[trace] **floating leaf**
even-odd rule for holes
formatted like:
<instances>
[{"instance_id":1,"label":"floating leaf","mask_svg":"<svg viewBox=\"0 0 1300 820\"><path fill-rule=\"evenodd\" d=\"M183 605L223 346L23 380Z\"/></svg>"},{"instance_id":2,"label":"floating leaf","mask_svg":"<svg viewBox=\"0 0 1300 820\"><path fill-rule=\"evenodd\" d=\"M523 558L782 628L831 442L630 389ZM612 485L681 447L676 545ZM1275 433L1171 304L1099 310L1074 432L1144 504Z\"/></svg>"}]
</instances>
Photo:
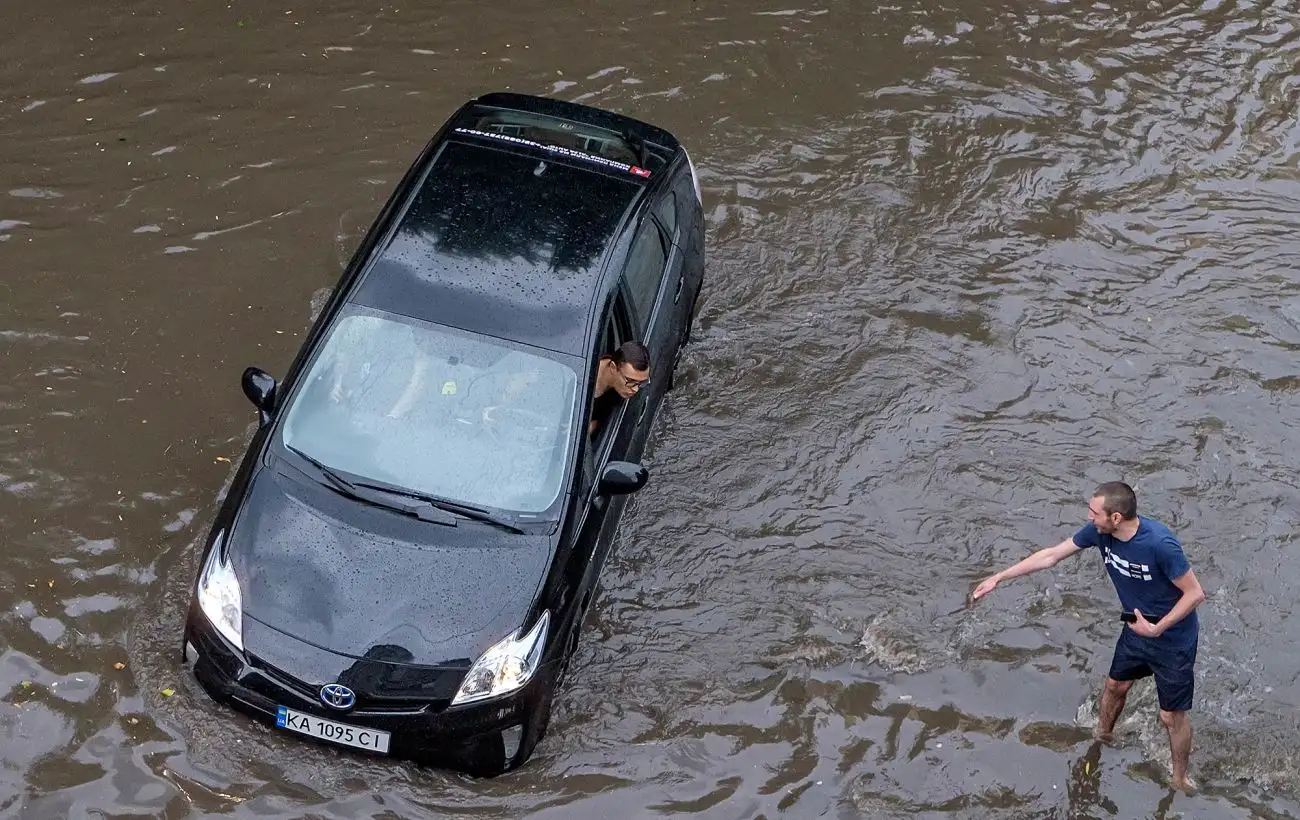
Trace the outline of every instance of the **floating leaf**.
<instances>
[{"instance_id":1,"label":"floating leaf","mask_svg":"<svg viewBox=\"0 0 1300 820\"><path fill-rule=\"evenodd\" d=\"M113 663L113 668L119 670L123 669L125 666L125 664L121 662Z\"/></svg>"},{"instance_id":2,"label":"floating leaf","mask_svg":"<svg viewBox=\"0 0 1300 820\"><path fill-rule=\"evenodd\" d=\"M168 687L161 690L161 694L166 697L171 697L176 691L172 688Z\"/></svg>"}]
</instances>

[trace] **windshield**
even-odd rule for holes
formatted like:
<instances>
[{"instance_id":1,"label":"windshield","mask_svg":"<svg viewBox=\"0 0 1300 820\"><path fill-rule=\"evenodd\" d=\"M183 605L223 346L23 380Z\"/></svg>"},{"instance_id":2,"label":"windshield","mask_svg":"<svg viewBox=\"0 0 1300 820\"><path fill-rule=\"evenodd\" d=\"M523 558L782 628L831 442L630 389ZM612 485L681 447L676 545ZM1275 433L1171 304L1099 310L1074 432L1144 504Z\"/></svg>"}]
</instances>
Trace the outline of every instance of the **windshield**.
<instances>
[{"instance_id":1,"label":"windshield","mask_svg":"<svg viewBox=\"0 0 1300 820\"><path fill-rule=\"evenodd\" d=\"M351 308L335 324L287 412L282 434L283 443L337 470L451 500L526 514L546 511L555 501L561 488L574 417L577 373L566 364L489 338L381 312Z\"/></svg>"}]
</instances>

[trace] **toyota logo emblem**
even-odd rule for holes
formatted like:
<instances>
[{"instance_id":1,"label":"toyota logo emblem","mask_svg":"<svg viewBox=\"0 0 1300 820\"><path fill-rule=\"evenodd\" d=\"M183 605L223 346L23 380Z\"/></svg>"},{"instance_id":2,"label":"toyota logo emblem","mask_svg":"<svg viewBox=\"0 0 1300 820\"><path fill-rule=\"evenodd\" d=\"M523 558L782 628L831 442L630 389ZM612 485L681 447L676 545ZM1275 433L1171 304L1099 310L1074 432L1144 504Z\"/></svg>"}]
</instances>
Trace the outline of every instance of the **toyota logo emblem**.
<instances>
[{"instance_id":1,"label":"toyota logo emblem","mask_svg":"<svg viewBox=\"0 0 1300 820\"><path fill-rule=\"evenodd\" d=\"M323 686L320 692L320 699L327 706L339 710L351 709L356 704L356 694L349 688L339 683L333 683Z\"/></svg>"}]
</instances>

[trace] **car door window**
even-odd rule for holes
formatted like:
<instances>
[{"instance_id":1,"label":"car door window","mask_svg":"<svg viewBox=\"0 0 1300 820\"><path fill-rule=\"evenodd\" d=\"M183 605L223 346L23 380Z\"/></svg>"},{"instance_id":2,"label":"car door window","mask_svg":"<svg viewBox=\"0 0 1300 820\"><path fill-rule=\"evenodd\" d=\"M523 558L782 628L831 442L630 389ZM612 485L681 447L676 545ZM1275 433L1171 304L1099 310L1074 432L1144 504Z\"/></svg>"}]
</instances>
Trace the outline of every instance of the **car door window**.
<instances>
[{"instance_id":1,"label":"car door window","mask_svg":"<svg viewBox=\"0 0 1300 820\"><path fill-rule=\"evenodd\" d=\"M585 467L588 486L595 478L595 472L602 455L609 446L619 426L619 416L626 402L612 397L605 401L598 401L592 396L589 405L598 425L588 444ZM615 296L612 310L607 319L602 336L601 354L613 353L620 345L633 338L626 300L621 293Z\"/></svg>"},{"instance_id":2,"label":"car door window","mask_svg":"<svg viewBox=\"0 0 1300 820\"><path fill-rule=\"evenodd\" d=\"M634 241L625 270L625 276L635 315L638 335L644 338L659 291L667 256L661 232L653 220L647 220L642 226Z\"/></svg>"},{"instance_id":3,"label":"car door window","mask_svg":"<svg viewBox=\"0 0 1300 820\"><path fill-rule=\"evenodd\" d=\"M593 397L591 408L592 418L598 425L592 439L592 451L598 453L603 450L611 432L616 426L615 422L624 402L612 389L600 398ZM620 329L615 321L611 318L606 331L606 347L601 353L611 353L626 340L626 333Z\"/></svg>"}]
</instances>

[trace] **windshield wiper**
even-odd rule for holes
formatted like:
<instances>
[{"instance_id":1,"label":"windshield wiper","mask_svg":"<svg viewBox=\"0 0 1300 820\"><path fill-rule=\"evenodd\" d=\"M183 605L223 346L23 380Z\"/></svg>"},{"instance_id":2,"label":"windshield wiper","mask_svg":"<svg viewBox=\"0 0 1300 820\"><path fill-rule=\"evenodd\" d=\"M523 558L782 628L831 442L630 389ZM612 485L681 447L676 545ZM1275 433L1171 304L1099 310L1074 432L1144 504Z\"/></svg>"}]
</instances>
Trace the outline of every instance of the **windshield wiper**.
<instances>
[{"instance_id":1,"label":"windshield wiper","mask_svg":"<svg viewBox=\"0 0 1300 820\"><path fill-rule=\"evenodd\" d=\"M334 488L345 494L354 497L358 496L356 485L340 475L331 468L314 458L291 446L286 445L287 448L317 468L321 473Z\"/></svg>"},{"instance_id":2,"label":"windshield wiper","mask_svg":"<svg viewBox=\"0 0 1300 820\"><path fill-rule=\"evenodd\" d=\"M483 508L433 495L389 485L365 482L358 482L356 486L380 490L392 494L412 498L443 510L469 519L492 524L500 528L519 535L525 534L523 530L506 519Z\"/></svg>"},{"instance_id":3,"label":"windshield wiper","mask_svg":"<svg viewBox=\"0 0 1300 820\"><path fill-rule=\"evenodd\" d=\"M395 503L389 499L382 500L362 491L360 488L376 489L392 493L388 488L351 481L318 460L289 445L288 448L318 469L325 478L328 484L341 494L359 501L413 516L425 521L453 526L457 525L456 518L445 510L427 500L419 499L425 503Z\"/></svg>"}]
</instances>

